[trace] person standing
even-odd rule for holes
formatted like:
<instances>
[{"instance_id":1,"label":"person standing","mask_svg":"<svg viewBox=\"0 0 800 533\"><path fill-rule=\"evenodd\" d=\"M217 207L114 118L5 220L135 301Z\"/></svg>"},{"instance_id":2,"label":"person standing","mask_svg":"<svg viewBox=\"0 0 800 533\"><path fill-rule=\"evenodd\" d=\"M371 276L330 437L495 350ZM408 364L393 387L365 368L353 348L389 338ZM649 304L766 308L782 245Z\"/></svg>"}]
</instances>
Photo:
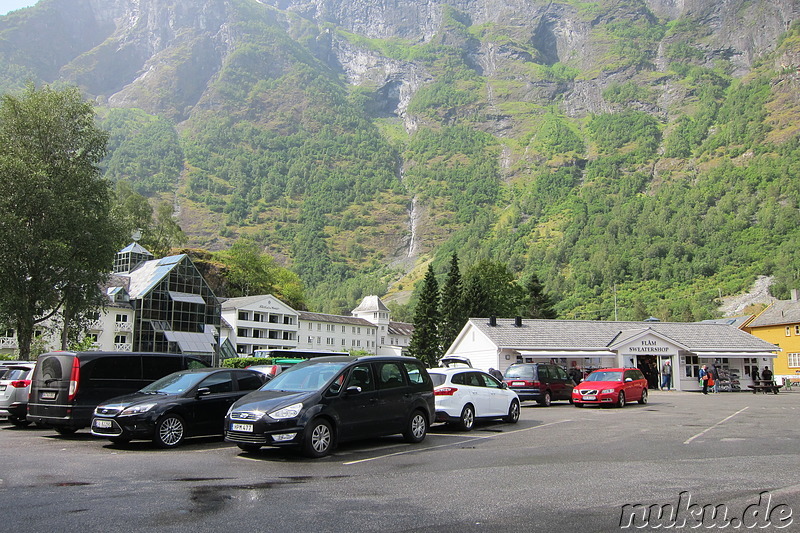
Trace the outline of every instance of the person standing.
<instances>
[{"instance_id":1,"label":"person standing","mask_svg":"<svg viewBox=\"0 0 800 533\"><path fill-rule=\"evenodd\" d=\"M503 376L502 372L498 370L493 368L489 368L488 373L494 377L499 381L503 382Z\"/></svg>"},{"instance_id":2,"label":"person standing","mask_svg":"<svg viewBox=\"0 0 800 533\"><path fill-rule=\"evenodd\" d=\"M762 379L762 380L767 381L772 381L773 379L773 374L771 370L770 370L766 365L761 373Z\"/></svg>"},{"instance_id":3,"label":"person standing","mask_svg":"<svg viewBox=\"0 0 800 533\"><path fill-rule=\"evenodd\" d=\"M703 365L699 372L699 378L702 384L702 393L706 396L708 393L708 382L710 378L710 373L708 369L707 365Z\"/></svg>"},{"instance_id":4,"label":"person standing","mask_svg":"<svg viewBox=\"0 0 800 533\"><path fill-rule=\"evenodd\" d=\"M671 383L672 367L669 359L664 362L661 369L662 377L661 390L670 390Z\"/></svg>"}]
</instances>

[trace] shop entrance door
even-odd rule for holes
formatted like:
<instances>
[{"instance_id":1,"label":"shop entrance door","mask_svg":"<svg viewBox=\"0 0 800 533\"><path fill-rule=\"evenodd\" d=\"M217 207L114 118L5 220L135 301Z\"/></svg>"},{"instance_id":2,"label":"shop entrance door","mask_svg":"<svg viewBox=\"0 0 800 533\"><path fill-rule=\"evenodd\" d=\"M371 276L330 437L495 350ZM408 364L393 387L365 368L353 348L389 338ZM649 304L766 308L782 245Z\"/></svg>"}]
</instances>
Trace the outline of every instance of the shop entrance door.
<instances>
[{"instance_id":1,"label":"shop entrance door","mask_svg":"<svg viewBox=\"0 0 800 533\"><path fill-rule=\"evenodd\" d=\"M657 357L653 355L637 355L637 367L643 374L647 380L649 389L658 389L659 370L657 364Z\"/></svg>"}]
</instances>

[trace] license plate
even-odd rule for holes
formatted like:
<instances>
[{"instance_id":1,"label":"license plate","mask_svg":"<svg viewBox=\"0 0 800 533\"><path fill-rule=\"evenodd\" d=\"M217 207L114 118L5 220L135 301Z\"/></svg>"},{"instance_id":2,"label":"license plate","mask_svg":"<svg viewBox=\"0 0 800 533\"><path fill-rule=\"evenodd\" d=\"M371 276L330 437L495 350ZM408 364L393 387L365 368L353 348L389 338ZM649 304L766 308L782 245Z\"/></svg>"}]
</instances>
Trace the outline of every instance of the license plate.
<instances>
[{"instance_id":1,"label":"license plate","mask_svg":"<svg viewBox=\"0 0 800 533\"><path fill-rule=\"evenodd\" d=\"M253 432L253 427L255 427L251 424L244 424L232 423L231 426L231 431L249 432Z\"/></svg>"},{"instance_id":2,"label":"license plate","mask_svg":"<svg viewBox=\"0 0 800 533\"><path fill-rule=\"evenodd\" d=\"M110 420L96 419L94 421L94 426L100 428L111 428L112 426L112 421Z\"/></svg>"},{"instance_id":3,"label":"license plate","mask_svg":"<svg viewBox=\"0 0 800 533\"><path fill-rule=\"evenodd\" d=\"M582 395L582 400L587 401L592 401L597 399L598 398L594 395L584 395L583 397Z\"/></svg>"},{"instance_id":4,"label":"license plate","mask_svg":"<svg viewBox=\"0 0 800 533\"><path fill-rule=\"evenodd\" d=\"M526 382L522 381L512 381L511 384L511 386L524 386Z\"/></svg>"},{"instance_id":5,"label":"license plate","mask_svg":"<svg viewBox=\"0 0 800 533\"><path fill-rule=\"evenodd\" d=\"M56 398L56 394L58 394L54 391L43 391L41 394L41 399L46 400L51 400Z\"/></svg>"}]
</instances>

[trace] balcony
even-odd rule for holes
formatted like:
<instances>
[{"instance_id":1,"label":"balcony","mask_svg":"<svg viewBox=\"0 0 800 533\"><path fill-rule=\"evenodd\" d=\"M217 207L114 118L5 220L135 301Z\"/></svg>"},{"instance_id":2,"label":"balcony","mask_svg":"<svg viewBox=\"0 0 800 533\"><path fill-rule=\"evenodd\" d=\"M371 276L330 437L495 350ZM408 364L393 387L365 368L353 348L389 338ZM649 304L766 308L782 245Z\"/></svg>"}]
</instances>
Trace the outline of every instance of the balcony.
<instances>
[{"instance_id":1,"label":"balcony","mask_svg":"<svg viewBox=\"0 0 800 533\"><path fill-rule=\"evenodd\" d=\"M133 329L133 324L130 322L115 322L115 331L132 331Z\"/></svg>"},{"instance_id":2,"label":"balcony","mask_svg":"<svg viewBox=\"0 0 800 533\"><path fill-rule=\"evenodd\" d=\"M128 352L132 351L132 343L115 343L114 346L114 351L123 352Z\"/></svg>"},{"instance_id":3,"label":"balcony","mask_svg":"<svg viewBox=\"0 0 800 533\"><path fill-rule=\"evenodd\" d=\"M103 331L104 327L104 324L102 320L92 320L87 323L86 328L86 329L96 331Z\"/></svg>"},{"instance_id":4,"label":"balcony","mask_svg":"<svg viewBox=\"0 0 800 533\"><path fill-rule=\"evenodd\" d=\"M0 337L0 349L16 349L20 346L18 346L17 337Z\"/></svg>"}]
</instances>

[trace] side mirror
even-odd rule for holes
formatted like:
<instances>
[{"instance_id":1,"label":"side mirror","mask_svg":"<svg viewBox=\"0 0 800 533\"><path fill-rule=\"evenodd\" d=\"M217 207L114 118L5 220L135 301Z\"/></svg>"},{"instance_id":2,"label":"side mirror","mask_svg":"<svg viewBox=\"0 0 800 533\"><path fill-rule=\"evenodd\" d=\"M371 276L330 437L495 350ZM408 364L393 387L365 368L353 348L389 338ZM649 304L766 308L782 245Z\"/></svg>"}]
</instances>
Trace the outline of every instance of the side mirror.
<instances>
[{"instance_id":1,"label":"side mirror","mask_svg":"<svg viewBox=\"0 0 800 533\"><path fill-rule=\"evenodd\" d=\"M212 394L210 388L206 387L202 387L197 389L196 393L196 397L198 398L202 396L208 395Z\"/></svg>"},{"instance_id":2,"label":"side mirror","mask_svg":"<svg viewBox=\"0 0 800 533\"><path fill-rule=\"evenodd\" d=\"M351 395L356 395L361 393L362 391L361 387L357 386L350 386L345 391L348 396Z\"/></svg>"},{"instance_id":3,"label":"side mirror","mask_svg":"<svg viewBox=\"0 0 800 533\"><path fill-rule=\"evenodd\" d=\"M500 382L501 388L504 389L508 389L508 384L504 382Z\"/></svg>"}]
</instances>

